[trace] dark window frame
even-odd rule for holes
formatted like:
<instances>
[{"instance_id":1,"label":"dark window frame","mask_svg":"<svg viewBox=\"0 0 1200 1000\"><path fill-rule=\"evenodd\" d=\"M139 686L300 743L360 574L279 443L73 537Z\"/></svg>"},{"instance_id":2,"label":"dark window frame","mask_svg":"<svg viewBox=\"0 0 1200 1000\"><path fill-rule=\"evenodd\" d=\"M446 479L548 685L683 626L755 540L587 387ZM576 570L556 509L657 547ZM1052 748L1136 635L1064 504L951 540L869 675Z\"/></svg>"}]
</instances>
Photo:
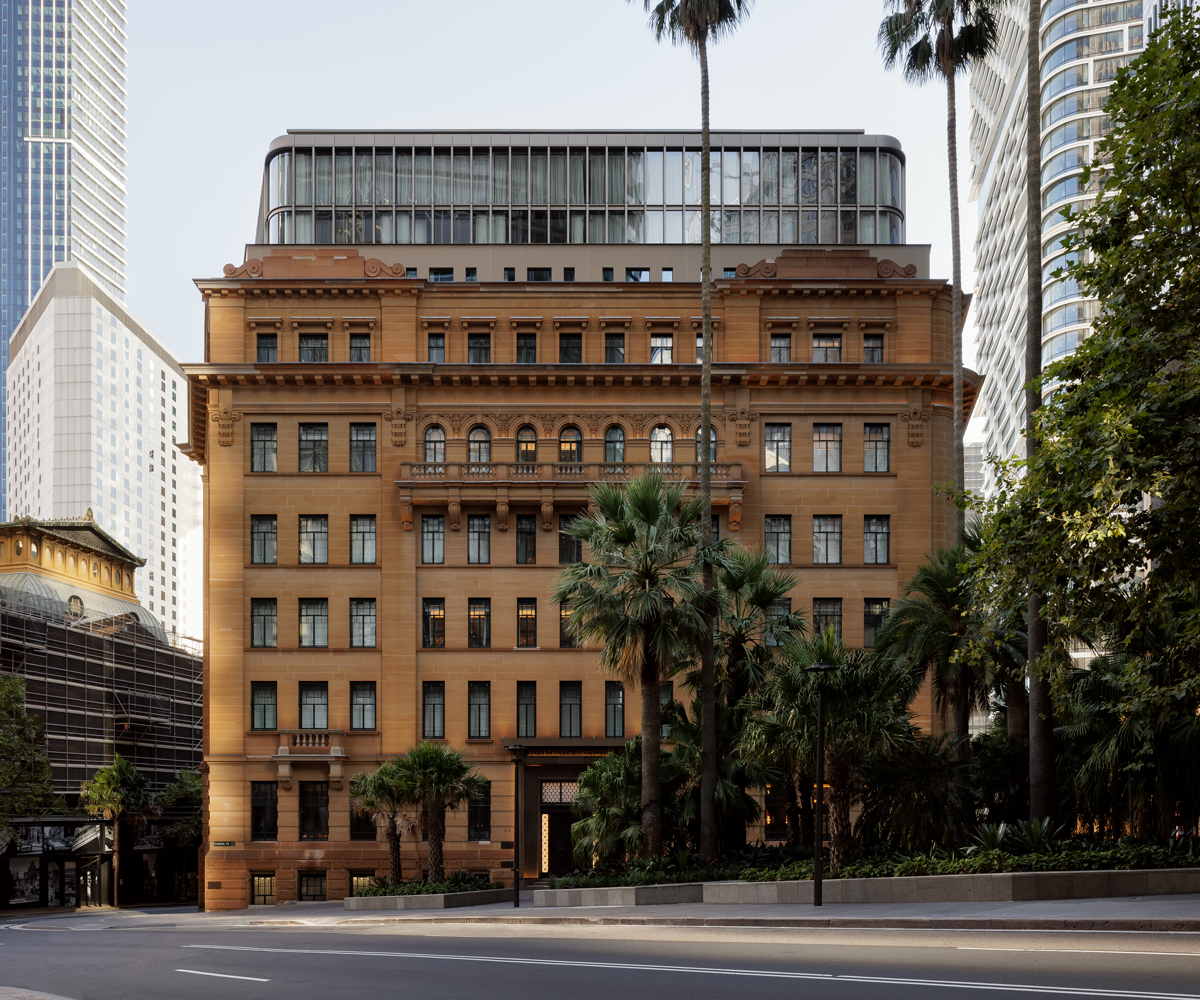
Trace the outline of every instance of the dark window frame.
<instances>
[{"instance_id":1,"label":"dark window frame","mask_svg":"<svg viewBox=\"0 0 1200 1000\"><path fill-rule=\"evenodd\" d=\"M298 515L298 565L328 565L329 528L327 515Z\"/></svg>"},{"instance_id":2,"label":"dark window frame","mask_svg":"<svg viewBox=\"0 0 1200 1000\"><path fill-rule=\"evenodd\" d=\"M298 839L302 841L328 841L329 837L328 815L329 807L329 781L300 781L298 799L299 828Z\"/></svg>"},{"instance_id":3,"label":"dark window frame","mask_svg":"<svg viewBox=\"0 0 1200 1000\"><path fill-rule=\"evenodd\" d=\"M619 681L605 681L605 732L606 738L625 738L625 694L624 685Z\"/></svg>"},{"instance_id":4,"label":"dark window frame","mask_svg":"<svg viewBox=\"0 0 1200 1000\"><path fill-rule=\"evenodd\" d=\"M565 532L581 515L575 514L564 514L559 516L559 565L566 565L575 564L583 562L583 541L570 535Z\"/></svg>"},{"instance_id":5,"label":"dark window frame","mask_svg":"<svg viewBox=\"0 0 1200 1000\"><path fill-rule=\"evenodd\" d=\"M422 607L423 626L422 631L422 648L445 648L445 598L423 598Z\"/></svg>"},{"instance_id":6,"label":"dark window frame","mask_svg":"<svg viewBox=\"0 0 1200 1000\"><path fill-rule=\"evenodd\" d=\"M300 423L298 435L298 472L308 474L329 472L328 455L328 423Z\"/></svg>"},{"instance_id":7,"label":"dark window frame","mask_svg":"<svg viewBox=\"0 0 1200 1000\"><path fill-rule=\"evenodd\" d=\"M298 728L308 730L325 730L329 728L329 694L327 681L307 681L298 683Z\"/></svg>"},{"instance_id":8,"label":"dark window frame","mask_svg":"<svg viewBox=\"0 0 1200 1000\"><path fill-rule=\"evenodd\" d=\"M298 630L298 645L302 648L328 648L328 598L300 598L299 603ZM305 625L308 621L311 632L309 636L310 641L305 642ZM322 633L322 618L323 620L323 636Z\"/></svg>"},{"instance_id":9,"label":"dark window frame","mask_svg":"<svg viewBox=\"0 0 1200 1000\"><path fill-rule=\"evenodd\" d=\"M842 635L842 598L813 598L813 635L815 639L824 635L828 625L832 625L836 639L840 642Z\"/></svg>"},{"instance_id":10,"label":"dark window frame","mask_svg":"<svg viewBox=\"0 0 1200 1000\"><path fill-rule=\"evenodd\" d=\"M274 781L251 781L250 841L273 842L278 840L278 783Z\"/></svg>"},{"instance_id":11,"label":"dark window frame","mask_svg":"<svg viewBox=\"0 0 1200 1000\"><path fill-rule=\"evenodd\" d=\"M537 515L531 515L517 514L516 519L516 564L521 565L536 565L537 537Z\"/></svg>"},{"instance_id":12,"label":"dark window frame","mask_svg":"<svg viewBox=\"0 0 1200 1000\"><path fill-rule=\"evenodd\" d=\"M491 781L485 781L481 792L468 803L467 814L468 842L491 842L492 811L491 804Z\"/></svg>"},{"instance_id":13,"label":"dark window frame","mask_svg":"<svg viewBox=\"0 0 1200 1000\"><path fill-rule=\"evenodd\" d=\"M843 519L841 515L813 515L813 551L812 555L813 565L841 565L843 561Z\"/></svg>"},{"instance_id":14,"label":"dark window frame","mask_svg":"<svg viewBox=\"0 0 1200 1000\"><path fill-rule=\"evenodd\" d=\"M582 738L582 681L560 681L560 739L575 739Z\"/></svg>"},{"instance_id":15,"label":"dark window frame","mask_svg":"<svg viewBox=\"0 0 1200 1000\"><path fill-rule=\"evenodd\" d=\"M537 738L537 681L517 681L517 738Z\"/></svg>"},{"instance_id":16,"label":"dark window frame","mask_svg":"<svg viewBox=\"0 0 1200 1000\"><path fill-rule=\"evenodd\" d=\"M278 428L276 423L253 423L251 427L251 472L274 473L278 471Z\"/></svg>"},{"instance_id":17,"label":"dark window frame","mask_svg":"<svg viewBox=\"0 0 1200 1000\"><path fill-rule=\"evenodd\" d=\"M468 598L468 648L491 648L491 598Z\"/></svg>"},{"instance_id":18,"label":"dark window frame","mask_svg":"<svg viewBox=\"0 0 1200 1000\"><path fill-rule=\"evenodd\" d=\"M377 425L373 423L350 423L350 473L377 473Z\"/></svg>"},{"instance_id":19,"label":"dark window frame","mask_svg":"<svg viewBox=\"0 0 1200 1000\"><path fill-rule=\"evenodd\" d=\"M251 681L251 729L257 731L274 731L278 729L278 694L276 681Z\"/></svg>"},{"instance_id":20,"label":"dark window frame","mask_svg":"<svg viewBox=\"0 0 1200 1000\"><path fill-rule=\"evenodd\" d=\"M278 638L278 619L277 598L251 598L251 648L277 648Z\"/></svg>"},{"instance_id":21,"label":"dark window frame","mask_svg":"<svg viewBox=\"0 0 1200 1000\"><path fill-rule=\"evenodd\" d=\"M423 681L422 686L422 734L424 739L445 739L445 681Z\"/></svg>"},{"instance_id":22,"label":"dark window frame","mask_svg":"<svg viewBox=\"0 0 1200 1000\"><path fill-rule=\"evenodd\" d=\"M276 515L251 515L251 565L276 565L278 561L278 531Z\"/></svg>"},{"instance_id":23,"label":"dark window frame","mask_svg":"<svg viewBox=\"0 0 1200 1000\"><path fill-rule=\"evenodd\" d=\"M356 681L350 683L349 695L350 699L350 729L358 731L374 731L377 727L377 689L375 681ZM368 694L370 699L365 698Z\"/></svg>"},{"instance_id":24,"label":"dark window frame","mask_svg":"<svg viewBox=\"0 0 1200 1000\"><path fill-rule=\"evenodd\" d=\"M376 515L350 515L350 564L355 565L374 565L377 561L377 546Z\"/></svg>"},{"instance_id":25,"label":"dark window frame","mask_svg":"<svg viewBox=\"0 0 1200 1000\"><path fill-rule=\"evenodd\" d=\"M350 598L350 648L377 648L377 610L375 598Z\"/></svg>"},{"instance_id":26,"label":"dark window frame","mask_svg":"<svg viewBox=\"0 0 1200 1000\"><path fill-rule=\"evenodd\" d=\"M350 363L371 363L371 334L350 334Z\"/></svg>"},{"instance_id":27,"label":"dark window frame","mask_svg":"<svg viewBox=\"0 0 1200 1000\"><path fill-rule=\"evenodd\" d=\"M792 520L791 515L766 515L764 522L764 543L773 565L792 565Z\"/></svg>"},{"instance_id":28,"label":"dark window frame","mask_svg":"<svg viewBox=\"0 0 1200 1000\"><path fill-rule=\"evenodd\" d=\"M491 518L489 513L483 515L468 515L467 520L468 564L477 565L490 565Z\"/></svg>"},{"instance_id":29,"label":"dark window frame","mask_svg":"<svg viewBox=\"0 0 1200 1000\"><path fill-rule=\"evenodd\" d=\"M299 362L304 364L313 363L329 363L329 334L313 333L301 333L299 337Z\"/></svg>"},{"instance_id":30,"label":"dark window frame","mask_svg":"<svg viewBox=\"0 0 1200 1000\"><path fill-rule=\"evenodd\" d=\"M888 565L890 561L890 515L864 515L864 565Z\"/></svg>"},{"instance_id":31,"label":"dark window frame","mask_svg":"<svg viewBox=\"0 0 1200 1000\"><path fill-rule=\"evenodd\" d=\"M517 648L537 648L537 598L517 598Z\"/></svg>"},{"instance_id":32,"label":"dark window frame","mask_svg":"<svg viewBox=\"0 0 1200 1000\"><path fill-rule=\"evenodd\" d=\"M278 363L278 334L258 333L256 341L256 364Z\"/></svg>"},{"instance_id":33,"label":"dark window frame","mask_svg":"<svg viewBox=\"0 0 1200 1000\"><path fill-rule=\"evenodd\" d=\"M468 739L491 739L490 717L491 707L491 685L489 681L468 681Z\"/></svg>"},{"instance_id":34,"label":"dark window frame","mask_svg":"<svg viewBox=\"0 0 1200 1000\"><path fill-rule=\"evenodd\" d=\"M445 515L422 515L422 565L443 565L445 561Z\"/></svg>"}]
</instances>

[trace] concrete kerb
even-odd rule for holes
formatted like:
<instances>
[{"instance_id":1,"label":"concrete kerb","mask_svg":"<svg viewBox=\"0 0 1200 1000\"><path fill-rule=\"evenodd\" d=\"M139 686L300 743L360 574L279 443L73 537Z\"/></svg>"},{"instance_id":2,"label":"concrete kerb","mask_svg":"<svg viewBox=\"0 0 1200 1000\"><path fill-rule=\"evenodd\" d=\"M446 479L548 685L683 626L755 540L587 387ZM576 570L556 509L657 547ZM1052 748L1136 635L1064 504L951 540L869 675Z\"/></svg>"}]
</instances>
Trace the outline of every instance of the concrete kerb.
<instances>
[{"instance_id":1,"label":"concrete kerb","mask_svg":"<svg viewBox=\"0 0 1200 1000\"><path fill-rule=\"evenodd\" d=\"M558 889L536 890L534 894L534 907L625 906L661 905L704 902L705 883L679 883L659 885L582 889Z\"/></svg>"},{"instance_id":2,"label":"concrete kerb","mask_svg":"<svg viewBox=\"0 0 1200 1000\"><path fill-rule=\"evenodd\" d=\"M490 889L440 894L348 897L343 901L344 911L411 910L443 909L501 903L512 898L512 889Z\"/></svg>"}]
</instances>

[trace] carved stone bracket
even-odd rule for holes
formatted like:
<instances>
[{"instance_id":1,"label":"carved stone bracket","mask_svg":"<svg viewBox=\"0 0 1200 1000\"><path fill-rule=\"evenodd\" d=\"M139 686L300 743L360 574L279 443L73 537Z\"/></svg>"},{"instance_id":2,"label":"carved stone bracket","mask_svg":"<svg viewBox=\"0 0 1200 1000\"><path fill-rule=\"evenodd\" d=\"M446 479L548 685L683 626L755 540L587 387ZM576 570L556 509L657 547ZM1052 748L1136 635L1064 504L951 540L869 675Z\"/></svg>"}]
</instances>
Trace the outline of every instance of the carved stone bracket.
<instances>
[{"instance_id":1,"label":"carved stone bracket","mask_svg":"<svg viewBox=\"0 0 1200 1000\"><path fill-rule=\"evenodd\" d=\"M552 498L544 496L541 504L542 524L543 530L549 533L553 528L553 518L554 506Z\"/></svg>"},{"instance_id":2,"label":"carved stone bracket","mask_svg":"<svg viewBox=\"0 0 1200 1000\"><path fill-rule=\"evenodd\" d=\"M503 532L508 530L509 518L509 509L508 498L505 493L497 497L497 520L498 530Z\"/></svg>"},{"instance_id":3,"label":"carved stone bracket","mask_svg":"<svg viewBox=\"0 0 1200 1000\"><path fill-rule=\"evenodd\" d=\"M406 443L406 433L407 423L415 419L415 413L411 411L400 412L396 411L386 411L383 418L390 423L393 447L404 447Z\"/></svg>"},{"instance_id":4,"label":"carved stone bracket","mask_svg":"<svg viewBox=\"0 0 1200 1000\"><path fill-rule=\"evenodd\" d=\"M908 425L908 443L910 447L920 448L923 444L923 432L924 424L930 420L930 411L921 409L912 409L899 414L899 419Z\"/></svg>"},{"instance_id":5,"label":"carved stone bracket","mask_svg":"<svg viewBox=\"0 0 1200 1000\"><path fill-rule=\"evenodd\" d=\"M231 263L224 266L223 271L226 278L261 277L263 272L263 261L259 259L249 259L239 266Z\"/></svg>"},{"instance_id":6,"label":"carved stone bracket","mask_svg":"<svg viewBox=\"0 0 1200 1000\"><path fill-rule=\"evenodd\" d=\"M217 442L222 447L229 447L233 445L234 429L234 424L241 421L243 415L228 409L220 409L216 407L210 407L210 421L217 424Z\"/></svg>"},{"instance_id":7,"label":"carved stone bracket","mask_svg":"<svg viewBox=\"0 0 1200 1000\"><path fill-rule=\"evenodd\" d=\"M740 530L740 524L742 512L742 494L733 494L730 498L728 512L728 523L730 532L736 532Z\"/></svg>"},{"instance_id":8,"label":"carved stone bracket","mask_svg":"<svg viewBox=\"0 0 1200 1000\"><path fill-rule=\"evenodd\" d=\"M461 522L461 507L460 500L456 497L452 497L449 501L448 505L449 523L451 530L456 531L460 530Z\"/></svg>"},{"instance_id":9,"label":"carved stone bracket","mask_svg":"<svg viewBox=\"0 0 1200 1000\"><path fill-rule=\"evenodd\" d=\"M403 496L400 501L401 507L401 525L404 531L411 531L413 527L413 504L410 496Z\"/></svg>"},{"instance_id":10,"label":"carved stone bracket","mask_svg":"<svg viewBox=\"0 0 1200 1000\"><path fill-rule=\"evenodd\" d=\"M914 263L902 266L889 259L880 259L877 266L878 276L885 279L894 277L913 278L917 277L918 269Z\"/></svg>"},{"instance_id":11,"label":"carved stone bracket","mask_svg":"<svg viewBox=\"0 0 1200 1000\"><path fill-rule=\"evenodd\" d=\"M389 265L375 258L368 258L364 264L364 276L369 277L404 277L406 272L404 265L400 263Z\"/></svg>"}]
</instances>

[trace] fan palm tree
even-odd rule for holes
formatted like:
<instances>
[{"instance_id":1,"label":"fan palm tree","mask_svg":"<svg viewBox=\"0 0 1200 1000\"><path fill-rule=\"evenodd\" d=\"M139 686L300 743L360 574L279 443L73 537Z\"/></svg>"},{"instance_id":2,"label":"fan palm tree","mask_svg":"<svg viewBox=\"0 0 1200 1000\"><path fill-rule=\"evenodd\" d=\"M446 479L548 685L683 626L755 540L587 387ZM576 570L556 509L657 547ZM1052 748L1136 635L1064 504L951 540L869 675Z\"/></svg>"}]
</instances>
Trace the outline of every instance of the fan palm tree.
<instances>
[{"instance_id":1,"label":"fan palm tree","mask_svg":"<svg viewBox=\"0 0 1200 1000\"><path fill-rule=\"evenodd\" d=\"M371 813L376 824L383 826L388 847L390 867L389 884L398 885L403 879L401 850L403 834L411 825L406 811L415 805L403 796L396 763L388 760L373 772L362 772L353 776L350 785L350 796L357 807L365 809Z\"/></svg>"},{"instance_id":2,"label":"fan palm tree","mask_svg":"<svg viewBox=\"0 0 1200 1000\"><path fill-rule=\"evenodd\" d=\"M589 489L590 513L575 520L567 532L588 544L592 561L571 565L560 575L551 599L569 605L567 628L580 640L602 643L601 664L605 670L641 687L642 821L645 857L652 858L662 854L663 834L659 752L661 739L660 685L683 651L694 650L706 625L700 608L701 590L692 556L699 541L701 514L708 507L705 497L685 498L685 485L665 486L659 473L647 472L624 486L604 482Z\"/></svg>"},{"instance_id":3,"label":"fan palm tree","mask_svg":"<svg viewBox=\"0 0 1200 1000\"><path fill-rule=\"evenodd\" d=\"M118 753L114 753L114 763L98 770L91 780L83 782L81 786L79 804L89 815L113 822L113 869L114 905L119 906L120 868L120 842L121 820L128 820L139 826L160 814L161 810L151 793L148 779Z\"/></svg>"},{"instance_id":4,"label":"fan palm tree","mask_svg":"<svg viewBox=\"0 0 1200 1000\"><path fill-rule=\"evenodd\" d=\"M445 814L479 797L485 791L486 781L467 760L464 752L456 748L426 742L412 748L393 762L396 800L416 805L428 839L428 868L425 880L432 885L445 880L443 848L445 833Z\"/></svg>"},{"instance_id":5,"label":"fan palm tree","mask_svg":"<svg viewBox=\"0 0 1200 1000\"><path fill-rule=\"evenodd\" d=\"M983 59L996 47L998 36L997 12L1004 0L884 0L889 11L877 33L887 69L901 64L906 81L919 85L939 77L945 81L947 98L947 137L951 211L952 281L954 491L960 497L965 489L963 430L963 411L961 251L957 170L956 106L956 76L967 69L970 62ZM965 511L956 505L955 522L955 545L963 544L965 534Z\"/></svg>"},{"instance_id":6,"label":"fan palm tree","mask_svg":"<svg viewBox=\"0 0 1200 1000\"><path fill-rule=\"evenodd\" d=\"M708 45L732 34L748 14L753 0L643 0L656 40L669 39L672 44L686 46L698 56L701 76L701 125L702 347L700 447L697 461L700 467L701 493L705 506L700 535L705 552L711 544L711 456L710 452L712 329L711 298L711 215ZM716 678L711 626L700 638L701 694L704 763L701 785L701 854L707 859L715 858L717 850L716 788L717 784L717 742L715 708ZM710 623L715 613L711 600L713 580L711 563L703 558L703 585L706 615Z\"/></svg>"}]
</instances>

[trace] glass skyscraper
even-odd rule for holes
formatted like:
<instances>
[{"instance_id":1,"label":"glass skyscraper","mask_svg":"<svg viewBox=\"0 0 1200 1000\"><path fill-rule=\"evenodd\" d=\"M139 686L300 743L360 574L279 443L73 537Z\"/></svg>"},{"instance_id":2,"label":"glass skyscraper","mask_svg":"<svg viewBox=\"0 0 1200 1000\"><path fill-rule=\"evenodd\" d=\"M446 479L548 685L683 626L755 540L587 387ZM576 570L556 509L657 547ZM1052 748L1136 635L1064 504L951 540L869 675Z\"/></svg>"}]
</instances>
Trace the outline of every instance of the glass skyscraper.
<instances>
[{"instance_id":1,"label":"glass skyscraper","mask_svg":"<svg viewBox=\"0 0 1200 1000\"><path fill-rule=\"evenodd\" d=\"M126 263L125 228L126 4L120 0L30 0L20 3L0 2L0 275L0 519L8 518L7 391L8 346L10 337L55 262L73 260L103 289L123 301Z\"/></svg>"}]
</instances>

